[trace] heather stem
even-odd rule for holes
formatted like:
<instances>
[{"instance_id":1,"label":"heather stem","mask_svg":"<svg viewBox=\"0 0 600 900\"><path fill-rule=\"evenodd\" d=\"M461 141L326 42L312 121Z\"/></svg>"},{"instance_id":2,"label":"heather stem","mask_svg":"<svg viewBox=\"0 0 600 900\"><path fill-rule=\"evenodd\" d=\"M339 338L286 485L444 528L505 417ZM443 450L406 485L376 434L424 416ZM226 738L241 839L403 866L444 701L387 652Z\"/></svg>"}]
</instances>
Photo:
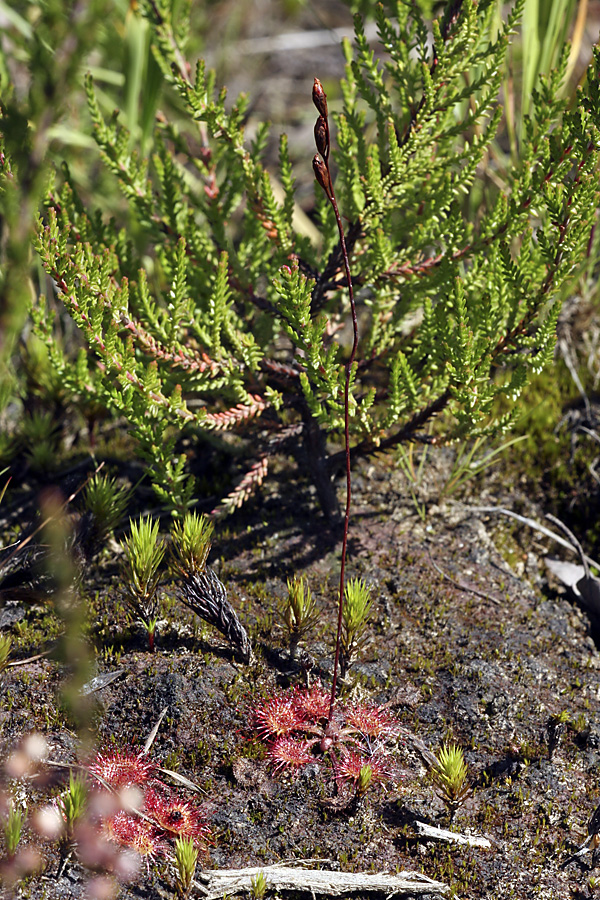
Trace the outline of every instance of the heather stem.
<instances>
[{"instance_id":1,"label":"heather stem","mask_svg":"<svg viewBox=\"0 0 600 900\"><path fill-rule=\"evenodd\" d=\"M329 713L330 722L335 709L337 680L339 665L345 582L345 568L348 538L351 500L351 469L349 423L349 407L350 381L358 343L358 327L350 267L343 226L336 199L329 167L329 152L330 146L327 101L325 93L319 80L315 78L313 89L313 101L320 115L315 126L315 138L317 149L322 153L322 159L316 155L313 160L313 169L317 180L323 189L333 209L336 218L348 287L353 327L353 343L351 352L345 367L344 410L344 423L346 478L346 499L341 558L336 646Z\"/></svg>"}]
</instances>

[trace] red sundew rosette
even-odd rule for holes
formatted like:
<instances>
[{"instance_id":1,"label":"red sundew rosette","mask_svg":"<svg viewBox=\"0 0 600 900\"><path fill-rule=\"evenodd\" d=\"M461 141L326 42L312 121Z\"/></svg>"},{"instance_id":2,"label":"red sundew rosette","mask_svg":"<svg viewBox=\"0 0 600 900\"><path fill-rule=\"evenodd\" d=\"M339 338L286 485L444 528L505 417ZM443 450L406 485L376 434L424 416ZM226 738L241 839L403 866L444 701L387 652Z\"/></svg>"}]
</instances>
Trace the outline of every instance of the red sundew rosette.
<instances>
[{"instance_id":1,"label":"red sundew rosette","mask_svg":"<svg viewBox=\"0 0 600 900\"><path fill-rule=\"evenodd\" d=\"M97 778L101 783L105 783L115 789L132 785L144 786L155 776L158 767L147 757L143 755L116 751L108 751L104 753L98 753L88 767L89 773Z\"/></svg>"},{"instance_id":2,"label":"red sundew rosette","mask_svg":"<svg viewBox=\"0 0 600 900\"><path fill-rule=\"evenodd\" d=\"M315 761L315 757L311 754L311 749L317 740L300 739L289 735L283 735L273 742L269 748L269 758L273 766L274 771L280 773L290 769L293 770L300 768Z\"/></svg>"},{"instance_id":3,"label":"red sundew rosette","mask_svg":"<svg viewBox=\"0 0 600 900\"><path fill-rule=\"evenodd\" d=\"M253 716L254 726L260 737L266 740L277 738L295 731L301 731L306 723L306 714L297 706L295 698L291 693L272 697L255 710Z\"/></svg>"},{"instance_id":4,"label":"red sundew rosette","mask_svg":"<svg viewBox=\"0 0 600 900\"><path fill-rule=\"evenodd\" d=\"M210 836L210 829L203 816L202 811L190 801L184 800L170 792L164 793L149 787L144 796L144 811L159 828L173 836L191 838L197 843L206 843Z\"/></svg>"},{"instance_id":5,"label":"red sundew rosette","mask_svg":"<svg viewBox=\"0 0 600 900\"><path fill-rule=\"evenodd\" d=\"M105 821L105 829L109 837L117 843L132 850L149 861L154 861L158 858L166 856L169 851L169 847L160 830L154 825L139 817L122 812Z\"/></svg>"},{"instance_id":6,"label":"red sundew rosette","mask_svg":"<svg viewBox=\"0 0 600 900\"><path fill-rule=\"evenodd\" d=\"M344 710L345 728L354 730L358 733L370 738L377 738L390 736L394 735L395 723L387 711L375 705L361 705L349 706Z\"/></svg>"},{"instance_id":7,"label":"red sundew rosette","mask_svg":"<svg viewBox=\"0 0 600 900\"><path fill-rule=\"evenodd\" d=\"M294 699L294 704L303 717L315 724L328 719L330 704L330 697L329 693L324 691L320 683L316 682L309 690L298 691Z\"/></svg>"}]
</instances>

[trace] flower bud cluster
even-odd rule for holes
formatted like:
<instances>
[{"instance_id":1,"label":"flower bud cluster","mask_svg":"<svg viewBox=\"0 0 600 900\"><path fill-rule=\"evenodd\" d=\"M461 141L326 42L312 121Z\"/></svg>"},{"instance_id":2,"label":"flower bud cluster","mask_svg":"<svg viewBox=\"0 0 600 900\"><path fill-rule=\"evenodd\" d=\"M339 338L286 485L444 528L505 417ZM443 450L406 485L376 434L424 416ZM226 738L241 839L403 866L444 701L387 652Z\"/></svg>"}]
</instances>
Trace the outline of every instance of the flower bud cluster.
<instances>
[{"instance_id":1,"label":"flower bud cluster","mask_svg":"<svg viewBox=\"0 0 600 900\"><path fill-rule=\"evenodd\" d=\"M319 113L314 128L315 145L320 155L315 155L312 162L315 178L331 201L333 192L329 167L330 137L329 131L327 97L319 79L315 78L312 96L313 102Z\"/></svg>"}]
</instances>

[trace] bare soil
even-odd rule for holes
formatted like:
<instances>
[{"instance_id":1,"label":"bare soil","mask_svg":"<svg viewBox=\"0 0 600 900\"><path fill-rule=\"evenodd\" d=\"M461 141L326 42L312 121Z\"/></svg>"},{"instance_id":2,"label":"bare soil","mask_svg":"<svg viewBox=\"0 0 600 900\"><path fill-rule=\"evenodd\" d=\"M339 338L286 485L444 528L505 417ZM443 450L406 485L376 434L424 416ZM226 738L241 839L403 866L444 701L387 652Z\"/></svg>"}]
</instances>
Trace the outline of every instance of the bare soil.
<instances>
[{"instance_id":1,"label":"bare soil","mask_svg":"<svg viewBox=\"0 0 600 900\"><path fill-rule=\"evenodd\" d=\"M488 836L491 850L436 843L417 837L416 820L449 827L447 811L427 775L423 759L409 740L400 748L398 777L337 811L322 803L336 794L333 782L316 764L296 776L275 777L251 725L252 711L263 697L304 678L290 666L275 608L291 573L306 573L323 613L317 634L305 644L316 676L326 685L331 672L336 589L339 576L339 533L327 527L307 490L284 467L263 494L217 533L211 559L250 633L259 661L245 667L220 639L165 593L166 614L154 654L147 651L143 634L127 626L119 607L112 550L88 576L82 590L91 616L90 631L98 650L92 675L121 669L119 678L93 695L92 728L97 746L140 749L163 709L168 708L151 751L155 761L199 783L214 838L202 865L233 868L299 859L324 860L351 871L417 870L449 884L458 896L473 898L584 898L596 895L588 856L561 869L561 864L587 835L586 825L599 800L600 715L600 658L586 617L564 593L547 584L541 561L547 545L529 531L473 512L474 502L433 505L437 472L431 467L427 516L422 520L408 496L406 481L388 460L361 467L355 477L356 500L351 525L349 572L372 583L374 604L366 648L345 679L344 693L388 706L402 725L435 752L445 740L455 741L465 750L471 791L450 825L455 831ZM0 751L3 758L33 729L45 734L52 759L73 764L85 753L60 693L69 676L65 663L45 658L6 670L0 677ZM57 880L58 852L27 829L24 840L41 845L45 870L16 891L16 897L86 898L89 873L74 859ZM0 612L2 626L29 636L13 656L19 659L45 647L39 629L52 630L52 610L45 605L11 605ZM170 866L162 863L120 890L119 898L174 896ZM10 786L33 805L57 788L24 781ZM548 719L563 712L569 718L563 737L550 759ZM512 501L526 507L527 499L512 491ZM482 502L497 501L487 486Z\"/></svg>"}]
</instances>

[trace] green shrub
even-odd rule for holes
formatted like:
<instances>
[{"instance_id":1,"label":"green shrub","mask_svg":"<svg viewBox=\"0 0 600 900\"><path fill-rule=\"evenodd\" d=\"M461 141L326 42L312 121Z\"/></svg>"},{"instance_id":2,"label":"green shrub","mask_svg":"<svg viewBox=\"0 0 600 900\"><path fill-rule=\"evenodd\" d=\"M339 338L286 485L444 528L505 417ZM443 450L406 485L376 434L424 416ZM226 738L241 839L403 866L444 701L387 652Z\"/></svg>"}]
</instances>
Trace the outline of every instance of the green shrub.
<instances>
[{"instance_id":1,"label":"green shrub","mask_svg":"<svg viewBox=\"0 0 600 900\"><path fill-rule=\"evenodd\" d=\"M350 664L355 660L365 643L367 630L372 603L370 596L372 590L361 578L351 578L345 586L342 608L342 625L341 632L340 665L342 676L344 676Z\"/></svg>"},{"instance_id":2,"label":"green shrub","mask_svg":"<svg viewBox=\"0 0 600 900\"><path fill-rule=\"evenodd\" d=\"M196 490L179 440L184 433L244 429L254 463L224 508L234 508L265 476L273 454L294 451L306 464L326 513L337 510L331 478L344 454L328 452L327 441L339 439L343 429L344 340L335 337L348 319L348 299L337 228L327 198L317 189L314 216L322 238L316 245L293 229L294 185L286 136L281 137L278 178L285 192L279 201L265 166L266 124L248 141L244 133L247 99L228 105L201 61L193 73L165 2L141 2L163 78L178 99L179 117L156 116L150 159L131 150L134 139L116 114L104 119L91 77L85 82L96 138L105 165L119 183L128 206L128 228L87 209L68 174L53 179L37 239L38 252L85 344L76 361L62 350L43 298L32 309L37 332L47 343L52 362L72 395L125 417L151 470L155 490L164 505L182 513ZM559 98L569 50L548 77L539 78L524 125L518 158L508 162L499 187L486 177L487 154L503 115L499 100L509 42L524 4L520 1L491 43L493 4L483 1L449 6L450 13L432 23L433 37L415 7L398 2L378 7L376 17L386 57L376 58L357 16L354 47L344 44L347 65L332 157L357 296L360 340L351 386L351 432L354 457L410 441L436 442L496 432L509 426L513 406L530 378L552 359L557 314L575 279L598 259L593 229L599 197L598 177L600 108L597 53L585 85L570 108ZM464 196L472 193L482 200L473 214ZM502 397L512 409L499 417Z\"/></svg>"}]
</instances>

